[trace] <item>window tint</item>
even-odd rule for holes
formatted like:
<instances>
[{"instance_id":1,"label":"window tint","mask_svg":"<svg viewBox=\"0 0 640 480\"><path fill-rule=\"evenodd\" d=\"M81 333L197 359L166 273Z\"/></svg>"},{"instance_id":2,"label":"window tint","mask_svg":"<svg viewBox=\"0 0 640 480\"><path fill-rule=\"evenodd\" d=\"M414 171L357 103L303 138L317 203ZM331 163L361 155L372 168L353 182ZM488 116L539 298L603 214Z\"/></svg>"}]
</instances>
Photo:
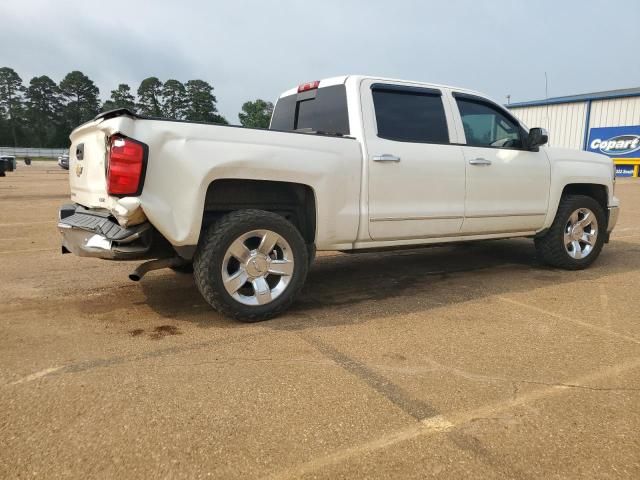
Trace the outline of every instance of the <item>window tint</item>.
<instances>
[{"instance_id":1,"label":"window tint","mask_svg":"<svg viewBox=\"0 0 640 480\"><path fill-rule=\"evenodd\" d=\"M288 130L294 130L294 126L296 102L296 94L280 98L276 103L272 116L270 127L270 129L287 131Z\"/></svg>"},{"instance_id":2,"label":"window tint","mask_svg":"<svg viewBox=\"0 0 640 480\"><path fill-rule=\"evenodd\" d=\"M521 137L520 126L497 108L484 103L462 98L456 98L457 103L462 119L467 145L490 147L521 148L522 144Z\"/></svg>"},{"instance_id":3,"label":"window tint","mask_svg":"<svg viewBox=\"0 0 640 480\"><path fill-rule=\"evenodd\" d=\"M270 128L276 130L299 130L304 129L318 132L334 134L349 135L349 126L346 90L344 84L327 87L323 87L316 90L288 96L279 99L275 107Z\"/></svg>"},{"instance_id":4,"label":"window tint","mask_svg":"<svg viewBox=\"0 0 640 480\"><path fill-rule=\"evenodd\" d=\"M449 143L449 138L445 114L441 95L430 90L415 88L404 90L395 85L390 88L374 87L372 91L379 137L398 141L436 143Z\"/></svg>"}]
</instances>

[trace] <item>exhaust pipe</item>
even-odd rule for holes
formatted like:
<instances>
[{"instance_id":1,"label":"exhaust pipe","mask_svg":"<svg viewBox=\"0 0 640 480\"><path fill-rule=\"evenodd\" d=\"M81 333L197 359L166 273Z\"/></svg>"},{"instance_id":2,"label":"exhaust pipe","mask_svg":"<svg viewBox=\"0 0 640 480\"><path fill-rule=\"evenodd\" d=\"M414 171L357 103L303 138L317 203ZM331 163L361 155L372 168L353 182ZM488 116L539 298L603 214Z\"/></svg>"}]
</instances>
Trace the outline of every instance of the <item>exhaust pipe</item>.
<instances>
[{"instance_id":1,"label":"exhaust pipe","mask_svg":"<svg viewBox=\"0 0 640 480\"><path fill-rule=\"evenodd\" d=\"M129 275L129 279L136 282L140 281L149 271L173 267L178 267L186 263L182 258L178 257L169 258L152 260L145 262L140 265Z\"/></svg>"}]
</instances>

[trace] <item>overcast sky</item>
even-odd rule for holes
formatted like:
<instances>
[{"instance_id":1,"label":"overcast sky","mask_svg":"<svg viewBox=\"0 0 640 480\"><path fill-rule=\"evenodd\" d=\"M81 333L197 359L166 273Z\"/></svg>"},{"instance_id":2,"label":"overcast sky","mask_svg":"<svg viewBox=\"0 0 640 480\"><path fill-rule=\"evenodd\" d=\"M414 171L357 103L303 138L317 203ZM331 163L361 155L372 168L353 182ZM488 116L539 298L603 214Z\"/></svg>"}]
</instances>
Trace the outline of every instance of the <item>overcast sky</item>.
<instances>
[{"instance_id":1,"label":"overcast sky","mask_svg":"<svg viewBox=\"0 0 640 480\"><path fill-rule=\"evenodd\" d=\"M281 91L306 81L350 73L367 74L456 85L482 91L503 102L510 93L512 102L545 98L544 71L549 73L549 96L555 96L640 86L640 64L638 60L640 0L578 1L503 1L318 0L314 1L222 0L154 0L0 0L0 65L14 68L27 84L32 76L46 74L58 82L70 70L81 70L98 84L103 99L122 81L136 89L143 77L158 76L161 80L203 78L215 87L219 110L233 123L238 123L237 113L245 100L259 98L274 100Z\"/></svg>"}]
</instances>

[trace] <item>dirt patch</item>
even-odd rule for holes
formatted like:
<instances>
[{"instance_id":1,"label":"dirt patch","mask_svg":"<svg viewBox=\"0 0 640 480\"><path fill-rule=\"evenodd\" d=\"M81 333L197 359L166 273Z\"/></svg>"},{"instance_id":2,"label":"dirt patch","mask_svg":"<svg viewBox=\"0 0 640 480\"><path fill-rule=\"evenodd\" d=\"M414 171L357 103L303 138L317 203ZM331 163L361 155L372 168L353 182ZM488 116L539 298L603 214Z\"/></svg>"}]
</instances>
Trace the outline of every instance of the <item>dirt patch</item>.
<instances>
[{"instance_id":1,"label":"dirt patch","mask_svg":"<svg viewBox=\"0 0 640 480\"><path fill-rule=\"evenodd\" d=\"M176 326L170 325L163 325L155 328L153 332L148 337L153 340L157 340L161 339L166 336L177 335L181 335L182 333Z\"/></svg>"}]
</instances>

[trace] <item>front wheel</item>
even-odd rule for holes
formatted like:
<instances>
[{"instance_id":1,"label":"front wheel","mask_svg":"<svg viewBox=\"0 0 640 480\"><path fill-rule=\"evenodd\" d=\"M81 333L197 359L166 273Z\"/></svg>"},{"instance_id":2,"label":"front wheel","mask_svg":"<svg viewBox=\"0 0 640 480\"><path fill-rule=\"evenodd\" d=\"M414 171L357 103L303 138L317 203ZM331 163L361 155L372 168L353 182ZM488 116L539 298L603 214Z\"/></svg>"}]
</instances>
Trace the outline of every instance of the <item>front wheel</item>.
<instances>
[{"instance_id":1,"label":"front wheel","mask_svg":"<svg viewBox=\"0 0 640 480\"><path fill-rule=\"evenodd\" d=\"M553 224L545 235L535 239L535 243L538 255L542 261L552 266L572 270L584 269L593 263L601 252L604 242L606 227L606 216L602 206L592 197L581 195L567 195L561 199Z\"/></svg>"},{"instance_id":2,"label":"front wheel","mask_svg":"<svg viewBox=\"0 0 640 480\"><path fill-rule=\"evenodd\" d=\"M269 319L281 313L289 307L304 284L308 268L307 247L297 228L283 217L274 213L260 210L241 210L230 213L211 226L197 249L194 259L194 276L197 287L207 302L217 310L229 316L245 322L254 322Z\"/></svg>"}]
</instances>

